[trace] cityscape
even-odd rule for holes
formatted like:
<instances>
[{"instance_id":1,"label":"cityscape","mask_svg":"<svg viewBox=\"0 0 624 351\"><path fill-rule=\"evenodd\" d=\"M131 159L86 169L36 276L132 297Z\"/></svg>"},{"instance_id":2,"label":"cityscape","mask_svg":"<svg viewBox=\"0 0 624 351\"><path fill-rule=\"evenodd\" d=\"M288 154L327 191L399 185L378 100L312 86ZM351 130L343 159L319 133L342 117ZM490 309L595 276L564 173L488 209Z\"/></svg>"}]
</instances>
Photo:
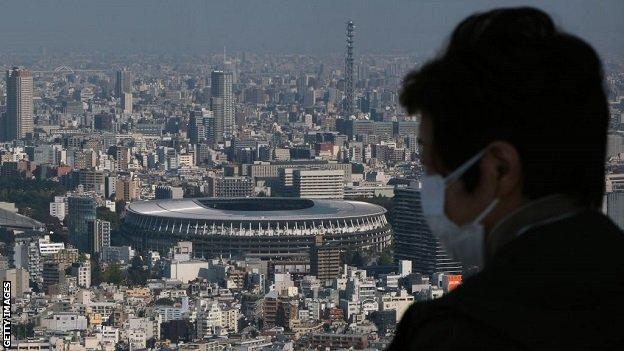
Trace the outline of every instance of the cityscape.
<instances>
[{"instance_id":1,"label":"cityscape","mask_svg":"<svg viewBox=\"0 0 624 351\"><path fill-rule=\"evenodd\" d=\"M193 350L310 350L349 349L382 350L389 347L400 319L412 303L437 299L455 289L473 272L449 255L428 228L422 213L420 191L423 170L419 153L419 116L410 115L400 106L399 95L404 75L426 62L423 53L369 53L358 50L364 41L357 21L345 17L337 35L342 45L325 54L271 53L218 48L202 53L155 54L143 53L114 55L101 52L56 52L41 48L23 54L0 48L0 68L6 75L0 82L0 275L5 283L2 326L10 326L10 350ZM624 56L603 56L611 119L608 137L606 191L603 212L624 229Z\"/></svg>"}]
</instances>

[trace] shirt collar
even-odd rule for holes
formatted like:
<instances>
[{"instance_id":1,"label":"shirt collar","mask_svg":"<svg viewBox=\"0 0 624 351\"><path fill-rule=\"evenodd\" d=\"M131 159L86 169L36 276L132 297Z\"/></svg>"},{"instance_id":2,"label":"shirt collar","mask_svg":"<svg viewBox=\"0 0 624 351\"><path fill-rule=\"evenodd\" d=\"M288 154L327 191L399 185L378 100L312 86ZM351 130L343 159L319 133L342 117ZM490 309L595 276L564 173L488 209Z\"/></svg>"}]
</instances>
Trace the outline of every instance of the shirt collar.
<instances>
[{"instance_id":1,"label":"shirt collar","mask_svg":"<svg viewBox=\"0 0 624 351\"><path fill-rule=\"evenodd\" d=\"M503 217L489 232L486 237L485 242L485 249L486 261L490 259L504 246L518 236L523 229L532 225L537 225L552 218L581 211L584 207L576 200L566 195L558 194L543 197L532 201L522 206Z\"/></svg>"}]
</instances>

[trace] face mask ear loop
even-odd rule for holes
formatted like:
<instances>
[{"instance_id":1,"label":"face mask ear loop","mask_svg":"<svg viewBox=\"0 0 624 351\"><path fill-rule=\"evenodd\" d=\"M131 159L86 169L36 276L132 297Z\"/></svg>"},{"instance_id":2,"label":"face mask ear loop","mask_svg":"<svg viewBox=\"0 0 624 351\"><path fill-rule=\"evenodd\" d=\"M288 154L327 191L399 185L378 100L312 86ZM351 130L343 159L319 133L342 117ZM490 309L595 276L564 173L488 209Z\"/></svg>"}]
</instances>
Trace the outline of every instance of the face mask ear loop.
<instances>
[{"instance_id":1,"label":"face mask ear loop","mask_svg":"<svg viewBox=\"0 0 624 351\"><path fill-rule=\"evenodd\" d=\"M479 223L495 208L499 201L499 200L500 199L496 198L481 212L482 213L478 215L473 222L474 223Z\"/></svg>"},{"instance_id":2,"label":"face mask ear loop","mask_svg":"<svg viewBox=\"0 0 624 351\"><path fill-rule=\"evenodd\" d=\"M483 149L460 166L446 177L444 179L445 187L453 183L458 179L475 163L481 159L485 152L485 149Z\"/></svg>"}]
</instances>

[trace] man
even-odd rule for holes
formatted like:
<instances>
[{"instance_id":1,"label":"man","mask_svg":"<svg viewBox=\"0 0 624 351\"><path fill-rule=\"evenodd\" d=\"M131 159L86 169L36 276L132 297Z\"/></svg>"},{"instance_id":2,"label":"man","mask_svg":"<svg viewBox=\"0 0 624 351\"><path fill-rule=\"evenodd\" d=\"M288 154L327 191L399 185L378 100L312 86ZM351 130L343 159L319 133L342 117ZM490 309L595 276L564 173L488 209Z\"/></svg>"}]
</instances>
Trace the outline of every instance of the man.
<instances>
[{"instance_id":1,"label":"man","mask_svg":"<svg viewBox=\"0 0 624 351\"><path fill-rule=\"evenodd\" d=\"M434 234L454 257L477 271L460 286L440 299L412 305L399 324L390 350L443 350L466 349L521 350L624 349L624 235L600 210L604 195L605 149L609 113L603 85L601 64L595 51L581 39L558 30L548 15L531 7L495 10L471 16L459 24L452 34L447 48L440 56L406 77L400 100L410 114L421 114L421 155L426 174L422 179L422 208Z\"/></svg>"}]
</instances>

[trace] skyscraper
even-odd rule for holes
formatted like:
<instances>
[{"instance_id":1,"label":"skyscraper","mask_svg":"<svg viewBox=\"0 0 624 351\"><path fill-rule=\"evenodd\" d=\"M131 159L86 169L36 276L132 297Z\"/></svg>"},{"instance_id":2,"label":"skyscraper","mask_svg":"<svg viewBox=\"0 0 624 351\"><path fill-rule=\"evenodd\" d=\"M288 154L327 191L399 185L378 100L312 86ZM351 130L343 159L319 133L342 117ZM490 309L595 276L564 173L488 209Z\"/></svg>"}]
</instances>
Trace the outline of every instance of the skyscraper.
<instances>
[{"instance_id":1,"label":"skyscraper","mask_svg":"<svg viewBox=\"0 0 624 351\"><path fill-rule=\"evenodd\" d=\"M188 130L188 134L191 144L200 144L206 142L210 144L214 144L216 139L215 124L215 120L211 111L196 110L191 112L189 119Z\"/></svg>"},{"instance_id":2,"label":"skyscraper","mask_svg":"<svg viewBox=\"0 0 624 351\"><path fill-rule=\"evenodd\" d=\"M346 46L345 69L345 92L344 111L347 116L351 115L355 112L354 109L355 102L354 89L354 56L353 58L354 50L354 34L355 26L353 22L349 21L347 24L346 40L347 44Z\"/></svg>"},{"instance_id":3,"label":"skyscraper","mask_svg":"<svg viewBox=\"0 0 624 351\"><path fill-rule=\"evenodd\" d=\"M211 75L211 107L215 120L215 137L216 141L222 141L224 135L229 136L233 134L235 129L234 108L233 93L232 91L233 77L231 72L221 71L213 71Z\"/></svg>"},{"instance_id":4,"label":"skyscraper","mask_svg":"<svg viewBox=\"0 0 624 351\"><path fill-rule=\"evenodd\" d=\"M8 141L23 138L29 133L33 133L33 78L30 71L16 67L6 71L7 98L4 134L4 139Z\"/></svg>"},{"instance_id":5,"label":"skyscraper","mask_svg":"<svg viewBox=\"0 0 624 351\"><path fill-rule=\"evenodd\" d=\"M91 252L89 233L89 224L96 220L96 203L93 198L85 196L72 196L67 199L68 205L68 216L69 240L71 244L81 252Z\"/></svg>"},{"instance_id":6,"label":"skyscraper","mask_svg":"<svg viewBox=\"0 0 624 351\"><path fill-rule=\"evenodd\" d=\"M412 261L413 272L430 275L437 273L443 273L462 274L462 265L451 259L443 248L432 234L422 214L420 191L414 182L409 188L395 189L393 225L395 238L394 243L395 260L408 260Z\"/></svg>"},{"instance_id":7,"label":"skyscraper","mask_svg":"<svg viewBox=\"0 0 624 351\"><path fill-rule=\"evenodd\" d=\"M205 119L200 112L195 112L194 110L189 118L188 130L188 134L191 144L198 144L204 142L206 139L206 134Z\"/></svg>"},{"instance_id":8,"label":"skyscraper","mask_svg":"<svg viewBox=\"0 0 624 351\"><path fill-rule=\"evenodd\" d=\"M132 113L133 107L133 98L132 93L127 92L123 92L121 96L121 106L123 113Z\"/></svg>"},{"instance_id":9,"label":"skyscraper","mask_svg":"<svg viewBox=\"0 0 624 351\"><path fill-rule=\"evenodd\" d=\"M132 93L132 75L130 71L124 69L122 70L118 70L116 73L115 94L117 98L122 98L124 93Z\"/></svg>"},{"instance_id":10,"label":"skyscraper","mask_svg":"<svg viewBox=\"0 0 624 351\"><path fill-rule=\"evenodd\" d=\"M90 253L96 256L100 254L104 247L110 247L110 237L111 229L110 222L103 220L97 219L93 221L88 221L87 225L88 227L88 237L89 241Z\"/></svg>"},{"instance_id":11,"label":"skyscraper","mask_svg":"<svg viewBox=\"0 0 624 351\"><path fill-rule=\"evenodd\" d=\"M128 167L131 162L132 156L130 148L126 146L117 146L116 150L117 170L120 171L127 171Z\"/></svg>"}]
</instances>

